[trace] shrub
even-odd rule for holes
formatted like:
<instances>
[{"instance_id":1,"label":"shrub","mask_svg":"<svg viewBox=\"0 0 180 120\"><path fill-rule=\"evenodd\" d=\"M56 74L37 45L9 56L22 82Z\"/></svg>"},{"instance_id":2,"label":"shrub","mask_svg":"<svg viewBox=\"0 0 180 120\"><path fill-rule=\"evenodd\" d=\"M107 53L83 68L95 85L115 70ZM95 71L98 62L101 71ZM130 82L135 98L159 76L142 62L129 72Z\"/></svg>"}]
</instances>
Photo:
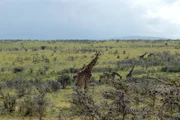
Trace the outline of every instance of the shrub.
<instances>
[{"instance_id":1,"label":"shrub","mask_svg":"<svg viewBox=\"0 0 180 120\"><path fill-rule=\"evenodd\" d=\"M73 94L73 98L72 103L73 111L76 115L80 116L85 115L85 116L90 118L91 119L95 119L93 118L99 119L103 118L102 117L98 106L96 104L95 106L95 101L93 100L91 96L86 93L83 92L79 89L74 89L76 93Z\"/></svg>"},{"instance_id":2,"label":"shrub","mask_svg":"<svg viewBox=\"0 0 180 120\"><path fill-rule=\"evenodd\" d=\"M64 90L68 84L69 85L70 85L72 80L71 80L70 76L69 76L65 74L59 76L57 81L60 82L63 88Z\"/></svg>"},{"instance_id":3,"label":"shrub","mask_svg":"<svg viewBox=\"0 0 180 120\"><path fill-rule=\"evenodd\" d=\"M180 65L178 66L166 66L161 68L161 72L173 72L177 73L180 72Z\"/></svg>"},{"instance_id":4,"label":"shrub","mask_svg":"<svg viewBox=\"0 0 180 120\"><path fill-rule=\"evenodd\" d=\"M40 95L35 96L34 98L35 110L39 117L39 120L42 120L42 118L45 114L46 109L48 105L48 99L46 97L46 93L41 91L39 94Z\"/></svg>"},{"instance_id":5,"label":"shrub","mask_svg":"<svg viewBox=\"0 0 180 120\"><path fill-rule=\"evenodd\" d=\"M41 46L41 50L43 50L47 49L47 46Z\"/></svg>"},{"instance_id":6,"label":"shrub","mask_svg":"<svg viewBox=\"0 0 180 120\"><path fill-rule=\"evenodd\" d=\"M25 69L22 67L15 67L13 70L14 73L18 73L23 71Z\"/></svg>"},{"instance_id":7,"label":"shrub","mask_svg":"<svg viewBox=\"0 0 180 120\"><path fill-rule=\"evenodd\" d=\"M34 114L34 110L35 106L34 102L33 97L30 93L29 95L22 97L24 98L20 101L19 102L19 107L18 105L19 109L19 113L20 112L25 116L31 116L31 118Z\"/></svg>"},{"instance_id":8,"label":"shrub","mask_svg":"<svg viewBox=\"0 0 180 120\"><path fill-rule=\"evenodd\" d=\"M79 69L73 68L69 68L67 69L63 69L61 72L62 74L67 73L76 73L80 70Z\"/></svg>"},{"instance_id":9,"label":"shrub","mask_svg":"<svg viewBox=\"0 0 180 120\"><path fill-rule=\"evenodd\" d=\"M5 93L1 91L0 92L0 99L2 100L3 104L1 107L2 112L1 110L0 113L0 114L7 113L13 113L11 112L15 111L16 99L18 98L14 95L12 95L8 92L9 93Z\"/></svg>"},{"instance_id":10,"label":"shrub","mask_svg":"<svg viewBox=\"0 0 180 120\"><path fill-rule=\"evenodd\" d=\"M39 120L42 120L42 117L45 115L46 109L47 108L49 104L49 100L47 99L46 94L47 93L45 87L41 84L36 86L36 90L35 91L31 91L31 93L30 94L23 97L19 103L19 111L23 113L25 117L26 116L38 116Z\"/></svg>"},{"instance_id":11,"label":"shrub","mask_svg":"<svg viewBox=\"0 0 180 120\"><path fill-rule=\"evenodd\" d=\"M41 84L45 87L47 93L48 92L52 92L50 91L55 92L62 88L62 86L60 82L56 81L48 81Z\"/></svg>"}]
</instances>

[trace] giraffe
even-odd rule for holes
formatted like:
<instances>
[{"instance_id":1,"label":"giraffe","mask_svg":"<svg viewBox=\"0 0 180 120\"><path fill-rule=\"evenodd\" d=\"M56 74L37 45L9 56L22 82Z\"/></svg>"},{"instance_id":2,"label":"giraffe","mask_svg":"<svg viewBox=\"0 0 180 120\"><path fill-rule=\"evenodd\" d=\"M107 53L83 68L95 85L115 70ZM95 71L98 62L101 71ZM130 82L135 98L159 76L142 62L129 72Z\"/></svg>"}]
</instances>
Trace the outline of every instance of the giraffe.
<instances>
[{"instance_id":1,"label":"giraffe","mask_svg":"<svg viewBox=\"0 0 180 120\"><path fill-rule=\"evenodd\" d=\"M106 84L108 83L108 80L114 80L116 75L117 77L118 75L119 79L122 79L122 76L116 72L108 73L106 72L104 73L103 74L99 76L99 82L101 82L101 80L105 80Z\"/></svg>"},{"instance_id":2,"label":"giraffe","mask_svg":"<svg viewBox=\"0 0 180 120\"><path fill-rule=\"evenodd\" d=\"M77 80L77 77L79 72L75 73L75 75L73 75L73 82ZM85 67L86 66L85 63L81 69L80 67L80 71L82 71Z\"/></svg>"},{"instance_id":3,"label":"giraffe","mask_svg":"<svg viewBox=\"0 0 180 120\"><path fill-rule=\"evenodd\" d=\"M113 81L116 75L117 77L118 75L119 79L122 79L122 76L116 72L112 72L112 75L111 73Z\"/></svg>"},{"instance_id":4,"label":"giraffe","mask_svg":"<svg viewBox=\"0 0 180 120\"><path fill-rule=\"evenodd\" d=\"M149 57L154 56L155 59L155 54L153 53L149 53L148 58L151 58Z\"/></svg>"},{"instance_id":5,"label":"giraffe","mask_svg":"<svg viewBox=\"0 0 180 120\"><path fill-rule=\"evenodd\" d=\"M106 85L107 84L107 80L109 80L111 76L111 74L106 72L103 73L103 74L99 76L99 82L101 82L101 80L105 80Z\"/></svg>"},{"instance_id":6,"label":"giraffe","mask_svg":"<svg viewBox=\"0 0 180 120\"><path fill-rule=\"evenodd\" d=\"M144 57L147 53L146 51L145 53L139 56L139 59L143 59Z\"/></svg>"},{"instance_id":7,"label":"giraffe","mask_svg":"<svg viewBox=\"0 0 180 120\"><path fill-rule=\"evenodd\" d=\"M126 76L126 79L131 79L132 77L132 73L134 69L134 65L133 65L131 70L130 71Z\"/></svg>"},{"instance_id":8,"label":"giraffe","mask_svg":"<svg viewBox=\"0 0 180 120\"><path fill-rule=\"evenodd\" d=\"M86 66L84 66L82 70L77 73L77 83L78 87L82 88L84 84L84 89L87 89L88 87L88 83L92 75L91 73L93 68L94 67L96 63L99 58L100 54L100 52L97 53L96 51L96 55L94 59Z\"/></svg>"}]
</instances>

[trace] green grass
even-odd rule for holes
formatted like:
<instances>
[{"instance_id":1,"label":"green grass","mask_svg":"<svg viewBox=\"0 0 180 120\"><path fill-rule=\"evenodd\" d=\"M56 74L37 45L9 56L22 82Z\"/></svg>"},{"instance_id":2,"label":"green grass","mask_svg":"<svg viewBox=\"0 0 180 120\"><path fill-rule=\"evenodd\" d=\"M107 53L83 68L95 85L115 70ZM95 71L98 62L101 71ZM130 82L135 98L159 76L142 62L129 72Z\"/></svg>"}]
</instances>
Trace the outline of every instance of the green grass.
<instances>
[{"instance_id":1,"label":"green grass","mask_svg":"<svg viewBox=\"0 0 180 120\"><path fill-rule=\"evenodd\" d=\"M75 68L81 68L85 64L87 65L92 59L96 51L101 51L101 55L94 69L98 68L98 69L102 68L103 69L108 68L121 74L124 80L130 69L130 64L124 64L127 69L125 70L120 70L117 66L118 61L126 60L126 58L131 59L138 59L138 55L139 56L146 52L151 53L159 53L168 52L173 55L176 59L180 59L180 57L175 54L180 54L180 50L175 48L180 46L180 40L174 41L116 41L111 40L109 41L48 41L0 41L0 49L1 47L0 56L0 84L7 80L20 79L28 80L32 80L39 79L44 81L49 80L56 80L59 74L57 73L64 69ZM67 89L62 89L57 92L51 93L47 95L49 99L56 107L60 107L66 109L70 109L70 103L72 96L73 91L72 86L68 86ZM161 72L160 69L164 66L153 66L146 69L142 67L144 65L135 66L135 71L142 71L142 74L134 74L135 77L140 77L149 75L152 76L164 76L172 79L176 79L180 77L178 73ZM104 85L95 87L95 94L94 99L98 100L101 99L100 92L108 88ZM22 118L20 117L14 118L10 116L2 116L0 119L5 120L30 120L28 119L34 120L37 118ZM100 76L103 72L99 71L92 72L93 77L98 81ZM19 73L14 73L13 69L17 67L23 67L23 71ZM47 110L50 112L47 115L48 118L52 118L54 120L54 114L51 110ZM42 55L49 59L50 62L43 61ZM44 70L45 68L49 68L42 74L39 73L40 69ZM42 51L41 46L47 46L47 49L43 50ZM126 54L122 54L125 49ZM38 61L33 63L33 59ZM119 54L120 58L116 59ZM56 56L57 60L53 61ZM28 51L24 51L25 47ZM30 69L34 70L30 73ZM34 52L33 49L38 49ZM165 45L166 42L169 45ZM18 48L17 52L15 48ZM68 74L71 76L74 74ZM170 63L166 63L167 65ZM147 56L144 57L147 58Z\"/></svg>"}]
</instances>

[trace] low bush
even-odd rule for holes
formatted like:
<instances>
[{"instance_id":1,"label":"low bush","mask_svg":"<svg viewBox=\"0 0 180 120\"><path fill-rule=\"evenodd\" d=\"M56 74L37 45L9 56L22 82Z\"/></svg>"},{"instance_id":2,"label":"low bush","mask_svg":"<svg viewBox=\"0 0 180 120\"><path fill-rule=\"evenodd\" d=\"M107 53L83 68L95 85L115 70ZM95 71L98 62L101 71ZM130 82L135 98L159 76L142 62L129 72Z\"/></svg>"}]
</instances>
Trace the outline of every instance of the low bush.
<instances>
[{"instance_id":1,"label":"low bush","mask_svg":"<svg viewBox=\"0 0 180 120\"><path fill-rule=\"evenodd\" d=\"M177 73L180 72L180 65L178 66L166 66L161 68L161 72L173 72Z\"/></svg>"},{"instance_id":2,"label":"low bush","mask_svg":"<svg viewBox=\"0 0 180 120\"><path fill-rule=\"evenodd\" d=\"M57 81L61 83L63 89L65 89L67 85L70 85L72 81L72 80L69 75L65 74L63 74L59 76L57 80Z\"/></svg>"},{"instance_id":3,"label":"low bush","mask_svg":"<svg viewBox=\"0 0 180 120\"><path fill-rule=\"evenodd\" d=\"M18 73L23 71L25 69L22 67L14 67L13 70L14 73Z\"/></svg>"}]
</instances>

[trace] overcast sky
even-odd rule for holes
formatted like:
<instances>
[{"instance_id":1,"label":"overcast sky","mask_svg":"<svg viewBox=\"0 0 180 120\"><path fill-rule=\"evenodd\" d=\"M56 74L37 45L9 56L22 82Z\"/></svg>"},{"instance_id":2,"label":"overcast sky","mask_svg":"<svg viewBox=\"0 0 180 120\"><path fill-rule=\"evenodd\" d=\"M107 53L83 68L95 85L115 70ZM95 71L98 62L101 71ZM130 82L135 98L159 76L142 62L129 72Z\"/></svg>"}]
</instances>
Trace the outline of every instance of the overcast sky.
<instances>
[{"instance_id":1,"label":"overcast sky","mask_svg":"<svg viewBox=\"0 0 180 120\"><path fill-rule=\"evenodd\" d=\"M0 39L107 39L123 37L128 36L150 36L170 38L180 38L180 0L0 0Z\"/></svg>"}]
</instances>

